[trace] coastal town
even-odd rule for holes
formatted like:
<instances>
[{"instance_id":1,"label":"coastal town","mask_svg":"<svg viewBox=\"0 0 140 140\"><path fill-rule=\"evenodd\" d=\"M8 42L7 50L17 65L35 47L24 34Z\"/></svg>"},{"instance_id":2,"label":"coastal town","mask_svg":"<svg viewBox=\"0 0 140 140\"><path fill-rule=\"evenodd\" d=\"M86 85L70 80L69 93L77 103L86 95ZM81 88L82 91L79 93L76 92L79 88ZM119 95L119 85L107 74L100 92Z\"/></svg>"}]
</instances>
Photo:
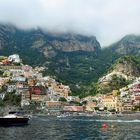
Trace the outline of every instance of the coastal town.
<instances>
[{"instance_id":1,"label":"coastal town","mask_svg":"<svg viewBox=\"0 0 140 140\"><path fill-rule=\"evenodd\" d=\"M24 109L37 111L45 113L50 112L100 112L104 111L105 112L130 112L134 111L136 112L140 111L140 78L138 77L129 85L119 90L113 90L112 92L105 95L103 94L98 94L94 96L88 96L81 99L77 96L71 96L71 90L69 86L56 81L55 79L50 76L43 76L43 72L48 69L44 67L34 67L27 65L23 64L21 59L18 54L14 54L7 57L5 56L0 56L0 99L5 102L7 97L13 94L19 97L20 103L20 107Z\"/></svg>"}]
</instances>

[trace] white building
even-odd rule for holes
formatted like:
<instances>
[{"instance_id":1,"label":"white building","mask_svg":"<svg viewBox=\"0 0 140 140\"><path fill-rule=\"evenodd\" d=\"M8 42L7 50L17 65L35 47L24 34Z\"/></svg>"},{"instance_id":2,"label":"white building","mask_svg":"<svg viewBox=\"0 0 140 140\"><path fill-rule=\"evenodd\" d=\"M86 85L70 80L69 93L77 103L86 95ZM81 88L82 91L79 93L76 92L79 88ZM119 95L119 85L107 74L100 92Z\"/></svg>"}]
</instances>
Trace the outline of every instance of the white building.
<instances>
[{"instance_id":1,"label":"white building","mask_svg":"<svg viewBox=\"0 0 140 140\"><path fill-rule=\"evenodd\" d=\"M18 54L12 54L14 55L10 55L8 58L8 59L10 62L19 63L21 62L21 60Z\"/></svg>"}]
</instances>

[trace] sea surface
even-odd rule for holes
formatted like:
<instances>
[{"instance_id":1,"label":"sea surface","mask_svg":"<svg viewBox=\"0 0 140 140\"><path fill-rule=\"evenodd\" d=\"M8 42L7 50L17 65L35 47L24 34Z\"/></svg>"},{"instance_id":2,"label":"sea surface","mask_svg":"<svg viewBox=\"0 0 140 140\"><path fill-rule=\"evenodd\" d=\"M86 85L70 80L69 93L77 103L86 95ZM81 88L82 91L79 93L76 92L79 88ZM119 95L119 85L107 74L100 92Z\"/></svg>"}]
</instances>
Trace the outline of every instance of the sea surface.
<instances>
[{"instance_id":1,"label":"sea surface","mask_svg":"<svg viewBox=\"0 0 140 140\"><path fill-rule=\"evenodd\" d=\"M120 117L114 118L108 117L110 118L102 117L86 117L82 116L74 117L68 116L70 117L63 117L57 118L59 117L38 116L33 116L29 122L29 124L25 126L0 127L0 140L140 140L140 117ZM105 127L102 126L104 125Z\"/></svg>"}]
</instances>

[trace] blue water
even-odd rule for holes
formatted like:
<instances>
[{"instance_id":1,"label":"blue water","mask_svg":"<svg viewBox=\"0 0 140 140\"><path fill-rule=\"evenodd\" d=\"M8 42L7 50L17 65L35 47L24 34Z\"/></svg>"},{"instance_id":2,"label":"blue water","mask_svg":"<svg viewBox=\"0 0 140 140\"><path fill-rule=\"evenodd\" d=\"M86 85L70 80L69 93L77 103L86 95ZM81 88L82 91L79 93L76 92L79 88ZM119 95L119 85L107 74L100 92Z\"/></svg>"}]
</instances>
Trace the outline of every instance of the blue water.
<instances>
[{"instance_id":1,"label":"blue water","mask_svg":"<svg viewBox=\"0 0 140 140\"><path fill-rule=\"evenodd\" d=\"M105 119L106 118L84 117L67 117L63 118L40 116L35 116L29 121L29 125L20 127L0 127L0 140L140 140L140 122L139 118L128 118L130 119L119 117L121 118L113 119L109 118ZM102 128L103 123L107 124L107 128Z\"/></svg>"}]
</instances>

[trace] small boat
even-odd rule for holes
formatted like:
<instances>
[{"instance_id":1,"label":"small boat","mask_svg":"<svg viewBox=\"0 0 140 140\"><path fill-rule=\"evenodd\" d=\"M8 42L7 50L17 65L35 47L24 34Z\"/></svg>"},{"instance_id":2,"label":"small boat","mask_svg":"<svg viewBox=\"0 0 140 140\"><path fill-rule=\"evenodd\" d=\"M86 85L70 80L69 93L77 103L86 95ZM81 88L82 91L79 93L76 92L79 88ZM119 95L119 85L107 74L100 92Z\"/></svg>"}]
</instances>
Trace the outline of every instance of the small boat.
<instances>
[{"instance_id":1,"label":"small boat","mask_svg":"<svg viewBox=\"0 0 140 140\"><path fill-rule=\"evenodd\" d=\"M118 113L117 116L118 117L123 117L123 114L122 113Z\"/></svg>"},{"instance_id":2,"label":"small boat","mask_svg":"<svg viewBox=\"0 0 140 140\"><path fill-rule=\"evenodd\" d=\"M29 117L28 116L24 116L15 112L9 112L9 114L4 116L0 117L0 126L16 126L27 125L29 120Z\"/></svg>"},{"instance_id":3,"label":"small boat","mask_svg":"<svg viewBox=\"0 0 140 140\"><path fill-rule=\"evenodd\" d=\"M59 115L58 114L57 118L64 118L68 116L69 115L63 114Z\"/></svg>"}]
</instances>

